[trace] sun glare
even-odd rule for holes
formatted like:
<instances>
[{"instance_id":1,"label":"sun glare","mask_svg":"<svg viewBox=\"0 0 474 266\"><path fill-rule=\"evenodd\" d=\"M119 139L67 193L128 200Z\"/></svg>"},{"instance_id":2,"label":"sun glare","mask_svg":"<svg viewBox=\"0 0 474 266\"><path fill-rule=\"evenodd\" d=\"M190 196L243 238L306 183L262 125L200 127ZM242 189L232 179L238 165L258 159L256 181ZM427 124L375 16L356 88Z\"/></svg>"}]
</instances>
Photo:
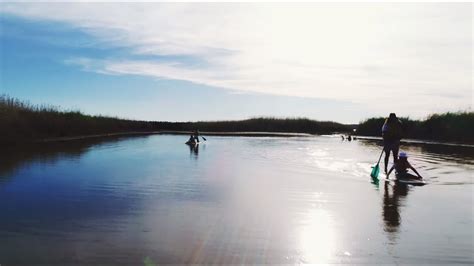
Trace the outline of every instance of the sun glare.
<instances>
[{"instance_id":1,"label":"sun glare","mask_svg":"<svg viewBox=\"0 0 474 266\"><path fill-rule=\"evenodd\" d=\"M333 225L333 220L330 214L326 210L316 209L309 212L303 221L300 233L300 250L302 257L302 261L305 263L327 264L331 262L334 254L336 243L336 237Z\"/></svg>"}]
</instances>

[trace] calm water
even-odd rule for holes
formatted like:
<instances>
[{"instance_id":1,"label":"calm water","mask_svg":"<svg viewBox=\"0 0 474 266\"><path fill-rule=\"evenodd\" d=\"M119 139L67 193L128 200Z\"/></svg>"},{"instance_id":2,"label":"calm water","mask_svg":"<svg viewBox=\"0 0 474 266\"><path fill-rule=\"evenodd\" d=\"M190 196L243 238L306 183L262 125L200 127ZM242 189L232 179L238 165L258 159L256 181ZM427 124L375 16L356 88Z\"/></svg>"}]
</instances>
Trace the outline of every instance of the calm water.
<instances>
[{"instance_id":1,"label":"calm water","mask_svg":"<svg viewBox=\"0 0 474 266\"><path fill-rule=\"evenodd\" d=\"M18 147L1 150L0 158L0 264L128 264L139 265L145 262L166 263L381 263L442 263L473 263L473 192L474 149L433 145L401 146L409 153L411 161L430 184L423 187L408 187L390 183L371 184L369 174L380 153L379 143L364 141L343 142L336 136L281 138L209 137L207 142L194 151L184 144L187 136L155 136L66 142L25 148Z\"/></svg>"}]
</instances>

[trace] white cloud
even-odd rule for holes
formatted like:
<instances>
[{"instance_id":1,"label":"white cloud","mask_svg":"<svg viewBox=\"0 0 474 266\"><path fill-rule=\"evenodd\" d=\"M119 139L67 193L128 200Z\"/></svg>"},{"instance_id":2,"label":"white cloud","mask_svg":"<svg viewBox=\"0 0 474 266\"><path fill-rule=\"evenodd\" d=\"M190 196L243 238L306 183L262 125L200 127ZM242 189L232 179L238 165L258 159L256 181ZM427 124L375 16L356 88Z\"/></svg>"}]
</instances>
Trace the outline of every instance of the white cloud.
<instances>
[{"instance_id":1,"label":"white cloud","mask_svg":"<svg viewBox=\"0 0 474 266\"><path fill-rule=\"evenodd\" d=\"M98 38L102 45L131 47L132 54L181 56L184 60L176 59L160 61L125 59L72 58L67 63L79 64L87 70L111 74L128 74L149 76L159 78L183 80L233 90L284 95L345 100L370 105L373 109L384 113L395 109L402 113L420 116L430 112L469 108L472 104L472 17L471 4L316 4L157 4L153 3L131 4L121 3L109 4L103 3L51 4L2 4L1 12L33 19L44 19L70 24Z\"/></svg>"}]
</instances>

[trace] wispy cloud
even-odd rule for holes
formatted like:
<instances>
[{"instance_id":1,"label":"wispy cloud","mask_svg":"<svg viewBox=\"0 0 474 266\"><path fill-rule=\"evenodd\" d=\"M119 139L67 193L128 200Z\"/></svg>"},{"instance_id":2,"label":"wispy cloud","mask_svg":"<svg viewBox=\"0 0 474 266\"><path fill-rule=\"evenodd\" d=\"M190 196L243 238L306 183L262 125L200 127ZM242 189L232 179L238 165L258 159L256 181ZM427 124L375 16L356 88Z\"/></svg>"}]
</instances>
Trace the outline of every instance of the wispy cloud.
<instances>
[{"instance_id":1,"label":"wispy cloud","mask_svg":"<svg viewBox=\"0 0 474 266\"><path fill-rule=\"evenodd\" d=\"M238 4L131 4L81 3L77 4L2 4L1 12L35 20L45 20L69 24L93 36L104 47L127 47L130 51L130 58L96 58L87 56L67 59L67 63L81 66L84 70L117 75L143 75L157 78L183 80L215 87L241 91L307 97L336 99L368 104L381 111L398 110L422 115L439 109L438 100L449 106L467 109L472 103L472 41L471 37L472 17L470 4L374 4ZM460 97L443 97L447 91ZM148 59L135 59L137 55L151 57ZM161 59L150 59L157 55Z\"/></svg>"}]
</instances>

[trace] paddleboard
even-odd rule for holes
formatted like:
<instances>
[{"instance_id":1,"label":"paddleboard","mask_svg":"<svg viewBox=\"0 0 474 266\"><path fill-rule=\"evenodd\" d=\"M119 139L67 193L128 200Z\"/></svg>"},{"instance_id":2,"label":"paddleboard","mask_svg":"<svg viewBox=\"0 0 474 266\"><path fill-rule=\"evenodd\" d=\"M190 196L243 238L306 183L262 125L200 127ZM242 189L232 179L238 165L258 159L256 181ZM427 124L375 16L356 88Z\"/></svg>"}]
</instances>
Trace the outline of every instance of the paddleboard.
<instances>
[{"instance_id":1,"label":"paddleboard","mask_svg":"<svg viewBox=\"0 0 474 266\"><path fill-rule=\"evenodd\" d=\"M401 174L396 174L397 180L396 178L396 182L403 184L413 185L417 186L421 186L426 184L426 182L421 179L418 179L417 176L413 175L409 173L405 173Z\"/></svg>"},{"instance_id":2,"label":"paddleboard","mask_svg":"<svg viewBox=\"0 0 474 266\"><path fill-rule=\"evenodd\" d=\"M397 179L396 182L403 184L418 186L422 186L426 184L426 182L422 180L412 179L406 179L400 178L402 179Z\"/></svg>"},{"instance_id":3,"label":"paddleboard","mask_svg":"<svg viewBox=\"0 0 474 266\"><path fill-rule=\"evenodd\" d=\"M417 177L415 176L410 174L398 175L397 174L395 178L391 177L393 178L387 177L384 173L383 177L378 176L380 177L377 179L372 178L374 182L384 181L389 182L396 182L400 184L418 186L422 186L428 184L423 180L422 180L414 178L413 177ZM406 176L411 176L412 178L411 178Z\"/></svg>"}]
</instances>

